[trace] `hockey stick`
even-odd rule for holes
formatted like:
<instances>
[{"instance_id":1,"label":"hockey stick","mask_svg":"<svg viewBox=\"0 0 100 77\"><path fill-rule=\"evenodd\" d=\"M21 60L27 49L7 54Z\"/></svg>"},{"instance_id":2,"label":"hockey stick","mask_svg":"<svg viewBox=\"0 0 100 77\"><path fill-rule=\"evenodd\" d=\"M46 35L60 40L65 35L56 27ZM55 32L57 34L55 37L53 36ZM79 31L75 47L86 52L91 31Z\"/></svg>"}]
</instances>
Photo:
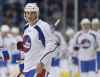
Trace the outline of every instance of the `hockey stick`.
<instances>
[{"instance_id":1,"label":"hockey stick","mask_svg":"<svg viewBox=\"0 0 100 77\"><path fill-rule=\"evenodd\" d=\"M57 27L61 20L59 19L58 18L54 25L56 27Z\"/></svg>"}]
</instances>

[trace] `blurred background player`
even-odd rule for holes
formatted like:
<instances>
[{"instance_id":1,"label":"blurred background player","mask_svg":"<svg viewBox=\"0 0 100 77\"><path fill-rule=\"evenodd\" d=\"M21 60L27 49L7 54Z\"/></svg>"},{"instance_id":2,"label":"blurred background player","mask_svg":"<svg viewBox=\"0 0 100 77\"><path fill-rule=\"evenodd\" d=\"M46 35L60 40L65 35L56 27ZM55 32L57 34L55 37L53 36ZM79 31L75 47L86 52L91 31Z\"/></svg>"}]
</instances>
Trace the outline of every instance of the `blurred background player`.
<instances>
[{"instance_id":1,"label":"blurred background player","mask_svg":"<svg viewBox=\"0 0 100 77\"><path fill-rule=\"evenodd\" d=\"M67 58L67 45L66 42L64 38L60 32L56 29L59 23L57 25L55 25L52 27L52 32L55 36L57 40L57 48L56 48L55 52L52 53L54 55L51 55L51 57L52 59L51 59L51 68L50 68L50 74L49 74L49 77L55 77L55 76L59 76L60 75L60 71L62 71L62 67L64 65L66 66L66 64L64 64L62 65L62 63L64 63L63 61L66 60L67 63L67 60L66 59L69 59ZM57 22L59 19L58 19ZM62 77L64 77L62 76ZM67 70L67 69L66 69ZM68 71L67 71L68 72ZM68 74L68 73L67 74Z\"/></svg>"},{"instance_id":2,"label":"blurred background player","mask_svg":"<svg viewBox=\"0 0 100 77\"><path fill-rule=\"evenodd\" d=\"M10 47L9 47L11 43L9 42L11 41L10 38L9 33L10 35L10 27L7 25L2 25L1 28L1 39L2 43L1 43L3 47L4 48L10 50Z\"/></svg>"},{"instance_id":3,"label":"blurred background player","mask_svg":"<svg viewBox=\"0 0 100 77\"><path fill-rule=\"evenodd\" d=\"M14 29L12 26L12 30L8 25L2 25L1 28L1 33L0 38L1 44L0 42L1 46L1 50L0 51L2 52L3 56L3 62L7 63L6 64L6 67L5 67L7 71L8 69L10 70L6 72L8 72L9 76L10 77L16 77L19 72L19 70L18 65L16 61L19 60L20 56L19 51L17 49L17 45L16 47L17 41L21 40L22 41L21 37L18 32L17 34L18 30L18 28L17 30L15 26Z\"/></svg>"},{"instance_id":4,"label":"blurred background player","mask_svg":"<svg viewBox=\"0 0 100 77\"><path fill-rule=\"evenodd\" d=\"M97 59L96 57L97 63L97 77L99 77L100 75L100 70L99 72L100 66L100 31L99 33L100 26L100 22L98 18L94 18L94 20L93 18L91 24L92 22L92 29L96 35L97 37L97 43L98 41L97 48L97 56L96 54Z\"/></svg>"},{"instance_id":5,"label":"blurred background player","mask_svg":"<svg viewBox=\"0 0 100 77\"><path fill-rule=\"evenodd\" d=\"M80 72L80 77L96 77L96 52L95 45L96 47L95 43L96 45L96 40L94 35L89 32L90 28L91 30L90 24L90 20L86 18L84 18L80 23L82 30L75 34L75 35L73 39L74 39L74 45L77 45L73 48L76 49L77 47L78 52L78 56L79 64L80 68L79 66L80 70L79 68Z\"/></svg>"},{"instance_id":6,"label":"blurred background player","mask_svg":"<svg viewBox=\"0 0 100 77\"><path fill-rule=\"evenodd\" d=\"M98 23L100 23L98 18L93 18L91 22L92 28L93 31L98 32L99 30L100 24Z\"/></svg>"},{"instance_id":7,"label":"blurred background player","mask_svg":"<svg viewBox=\"0 0 100 77\"><path fill-rule=\"evenodd\" d=\"M10 35L9 37L10 33L10 27L7 25L2 25L1 28L1 32L0 36L1 46L2 47L1 50L4 56L4 60L7 61L11 60L10 59L10 51L9 53L10 49L11 41L9 41L10 39Z\"/></svg>"},{"instance_id":8,"label":"blurred background player","mask_svg":"<svg viewBox=\"0 0 100 77\"><path fill-rule=\"evenodd\" d=\"M20 34L19 36L19 28L15 27L12 27L10 33L11 37L10 41L11 41L10 49L11 47L10 51L11 55L11 60L9 64L8 63L9 73L10 77L17 77L17 76L20 71L19 70L19 66L18 62L19 62L21 57L20 53L17 49L17 43L18 41L22 41L22 38Z\"/></svg>"},{"instance_id":9,"label":"blurred background player","mask_svg":"<svg viewBox=\"0 0 100 77\"><path fill-rule=\"evenodd\" d=\"M0 77L9 77L9 72L7 68L7 63L8 62L4 61L4 57L2 51L0 49Z\"/></svg>"},{"instance_id":10,"label":"blurred background player","mask_svg":"<svg viewBox=\"0 0 100 77\"><path fill-rule=\"evenodd\" d=\"M25 77L34 77L34 76L36 72L38 73L37 76L42 74L39 74L42 72L43 66L42 68L42 63L45 65L45 63L41 61L43 61L43 60L45 57L47 55L54 50L56 46L56 42L54 36L51 31L49 24L48 24L45 22L39 19L39 9L36 3L28 3L25 5L24 12L24 17L28 24L28 25L24 31L22 49L18 49L23 51L25 52L24 67L24 71ZM39 64L40 64L38 68L37 65ZM36 69L37 67L37 71Z\"/></svg>"},{"instance_id":11,"label":"blurred background player","mask_svg":"<svg viewBox=\"0 0 100 77\"><path fill-rule=\"evenodd\" d=\"M11 52L8 51L9 45L9 41L8 40L10 39L8 35L9 35L10 29L11 28L7 25L2 25L0 29L1 29L0 38L0 48L1 46L0 51L1 58L0 61L0 67L1 71L0 69L1 76L0 74L1 77L5 77L9 76L9 75L8 66L7 68L10 58L10 54L9 53Z\"/></svg>"},{"instance_id":12,"label":"blurred background player","mask_svg":"<svg viewBox=\"0 0 100 77\"><path fill-rule=\"evenodd\" d=\"M17 50L17 46L16 45L18 41L22 41L22 36L20 35L20 31L18 27L12 27L11 29L12 41L13 42L11 46L12 50Z\"/></svg>"},{"instance_id":13,"label":"blurred background player","mask_svg":"<svg viewBox=\"0 0 100 77\"><path fill-rule=\"evenodd\" d=\"M72 28L68 28L66 31L66 36L69 37L68 46L68 52L70 60L70 66L71 76L74 77L80 77L79 65L78 54L77 49L73 49L74 45L73 43L74 41L73 37L75 33L75 32Z\"/></svg>"}]
</instances>

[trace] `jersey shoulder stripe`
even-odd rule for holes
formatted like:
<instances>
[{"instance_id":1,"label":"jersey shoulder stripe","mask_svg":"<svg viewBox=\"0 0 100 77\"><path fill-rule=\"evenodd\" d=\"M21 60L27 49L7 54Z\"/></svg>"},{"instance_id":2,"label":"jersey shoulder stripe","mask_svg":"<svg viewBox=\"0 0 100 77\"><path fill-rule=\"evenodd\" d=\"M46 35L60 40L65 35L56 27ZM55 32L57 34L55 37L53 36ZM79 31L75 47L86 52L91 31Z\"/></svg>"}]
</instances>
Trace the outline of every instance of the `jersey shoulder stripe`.
<instances>
[{"instance_id":1,"label":"jersey shoulder stripe","mask_svg":"<svg viewBox=\"0 0 100 77\"><path fill-rule=\"evenodd\" d=\"M38 31L39 39L39 41L40 39L42 43L45 48L45 38L43 32L39 26L37 24L34 28Z\"/></svg>"}]
</instances>

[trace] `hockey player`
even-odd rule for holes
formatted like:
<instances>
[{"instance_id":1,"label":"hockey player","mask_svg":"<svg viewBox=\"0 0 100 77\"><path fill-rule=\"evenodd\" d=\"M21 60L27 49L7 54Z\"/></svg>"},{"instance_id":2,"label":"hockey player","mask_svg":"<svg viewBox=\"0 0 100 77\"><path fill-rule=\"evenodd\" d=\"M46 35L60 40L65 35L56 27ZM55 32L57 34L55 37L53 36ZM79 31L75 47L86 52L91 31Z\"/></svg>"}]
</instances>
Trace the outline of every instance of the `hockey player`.
<instances>
[{"instance_id":1,"label":"hockey player","mask_svg":"<svg viewBox=\"0 0 100 77\"><path fill-rule=\"evenodd\" d=\"M1 25L1 34L0 38L1 42L3 48L9 49L10 43L10 41L7 41L10 39L9 35L10 31L10 27L7 25Z\"/></svg>"},{"instance_id":2,"label":"hockey player","mask_svg":"<svg viewBox=\"0 0 100 77\"><path fill-rule=\"evenodd\" d=\"M7 67L7 63L8 62L4 61L4 57L2 51L0 51L0 77L7 77L7 74L10 73L6 70L8 70Z\"/></svg>"},{"instance_id":3,"label":"hockey player","mask_svg":"<svg viewBox=\"0 0 100 77\"><path fill-rule=\"evenodd\" d=\"M98 18L94 18L94 20L93 18L91 24L92 26L92 30L97 31L99 30L99 25L100 27L99 20Z\"/></svg>"},{"instance_id":4,"label":"hockey player","mask_svg":"<svg viewBox=\"0 0 100 77\"><path fill-rule=\"evenodd\" d=\"M62 62L66 60L67 62L66 58L67 59L66 55L67 53L67 45L65 40L61 33L58 31L57 32L57 28L56 30L57 26L53 26L52 29L53 33L57 39L57 47L54 53L53 54L52 56L51 54L52 59L51 64L51 68L49 77L58 77L60 73L59 72L63 70L61 70L64 64L63 63L65 62ZM69 72L66 73L69 74ZM62 64L63 64L63 65L62 66ZM66 67L66 64L65 65ZM66 70L67 70L67 69L66 68ZM63 76L62 75L62 77L63 77Z\"/></svg>"},{"instance_id":5,"label":"hockey player","mask_svg":"<svg viewBox=\"0 0 100 77\"><path fill-rule=\"evenodd\" d=\"M96 46L96 37L93 33L89 31L90 29L91 28L89 19L86 18L82 20L80 24L82 29L82 30L75 34L75 36L73 38L74 42L73 40L73 49L77 50L78 54L79 65L80 67L79 66L80 70L80 77L96 77L96 72L95 74L96 70L96 60L95 62L96 56L96 48L95 50Z\"/></svg>"},{"instance_id":6,"label":"hockey player","mask_svg":"<svg viewBox=\"0 0 100 77\"><path fill-rule=\"evenodd\" d=\"M97 52L97 56L96 54L97 59L96 57L97 63L97 77L99 77L100 75L100 70L99 72L100 66L100 30L99 32L100 27L100 23L98 18L94 18L91 23L92 23L92 32L94 32L96 34L98 43Z\"/></svg>"},{"instance_id":7,"label":"hockey player","mask_svg":"<svg viewBox=\"0 0 100 77\"><path fill-rule=\"evenodd\" d=\"M72 77L80 77L79 67L79 63L78 56L77 48L75 49L73 49L73 41L74 41L72 37L69 41L69 42L68 46L69 45L68 49L71 61L71 66L70 64L71 69L70 69L72 72Z\"/></svg>"},{"instance_id":8,"label":"hockey player","mask_svg":"<svg viewBox=\"0 0 100 77\"><path fill-rule=\"evenodd\" d=\"M22 38L19 34L19 29L16 27L12 27L11 29L10 36L11 34L10 39L11 45L9 46L10 48L11 57L11 61L8 65L9 71L9 76L12 77L17 77L17 76L19 72L19 67L18 63L20 59L20 53L17 49L17 45L16 45L18 41L22 41Z\"/></svg>"},{"instance_id":9,"label":"hockey player","mask_svg":"<svg viewBox=\"0 0 100 77\"><path fill-rule=\"evenodd\" d=\"M12 27L11 30L12 41L11 48L12 48L11 51L16 50L17 50L17 46L16 45L18 41L22 41L22 36L20 34L19 28L17 27Z\"/></svg>"},{"instance_id":10,"label":"hockey player","mask_svg":"<svg viewBox=\"0 0 100 77\"><path fill-rule=\"evenodd\" d=\"M2 25L1 27L0 40L0 57L1 57L0 62L0 76L3 77L7 77L7 74L10 72L6 70L8 70L7 66L8 62L10 59L10 55L7 48L9 45L9 40L8 42L9 36L8 36L10 29L8 25ZM2 55L3 56L1 56L1 55Z\"/></svg>"},{"instance_id":11,"label":"hockey player","mask_svg":"<svg viewBox=\"0 0 100 77\"><path fill-rule=\"evenodd\" d=\"M3 48L1 49L5 55L4 54L4 58L6 61L10 61L10 48L11 42L10 31L10 27L7 25L2 25L1 28L0 41L1 46L0 44L1 47Z\"/></svg>"},{"instance_id":12,"label":"hockey player","mask_svg":"<svg viewBox=\"0 0 100 77\"><path fill-rule=\"evenodd\" d=\"M37 72L38 74L37 76L39 77L38 75L40 75L40 77L43 77L41 75L40 73L44 71L42 71L46 63L44 62L43 61L44 58L49 54L54 51L56 47L56 43L55 38L51 31L49 24L48 24L40 19L39 18L39 8L36 3L28 3L25 5L24 12L24 17L28 24L27 27L26 26L24 32L23 36L23 40L21 48L22 49L18 48L21 50L25 52L24 67L24 73L25 77L34 77L35 73Z\"/></svg>"}]
</instances>

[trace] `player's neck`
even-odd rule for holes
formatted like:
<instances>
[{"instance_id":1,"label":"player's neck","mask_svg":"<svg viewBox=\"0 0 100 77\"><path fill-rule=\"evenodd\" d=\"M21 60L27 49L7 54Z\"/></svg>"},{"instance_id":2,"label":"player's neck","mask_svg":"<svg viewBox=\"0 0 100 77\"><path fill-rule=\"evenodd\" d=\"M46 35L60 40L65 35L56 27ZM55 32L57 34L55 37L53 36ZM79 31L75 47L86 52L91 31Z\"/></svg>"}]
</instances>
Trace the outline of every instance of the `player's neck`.
<instances>
[{"instance_id":1,"label":"player's neck","mask_svg":"<svg viewBox=\"0 0 100 77\"><path fill-rule=\"evenodd\" d=\"M83 31L83 32L87 32L90 31L86 29L84 30Z\"/></svg>"},{"instance_id":2,"label":"player's neck","mask_svg":"<svg viewBox=\"0 0 100 77\"><path fill-rule=\"evenodd\" d=\"M37 19L29 23L30 26L35 26L35 25L39 19Z\"/></svg>"},{"instance_id":3,"label":"player's neck","mask_svg":"<svg viewBox=\"0 0 100 77\"><path fill-rule=\"evenodd\" d=\"M99 30L95 29L93 30L96 32Z\"/></svg>"}]
</instances>

